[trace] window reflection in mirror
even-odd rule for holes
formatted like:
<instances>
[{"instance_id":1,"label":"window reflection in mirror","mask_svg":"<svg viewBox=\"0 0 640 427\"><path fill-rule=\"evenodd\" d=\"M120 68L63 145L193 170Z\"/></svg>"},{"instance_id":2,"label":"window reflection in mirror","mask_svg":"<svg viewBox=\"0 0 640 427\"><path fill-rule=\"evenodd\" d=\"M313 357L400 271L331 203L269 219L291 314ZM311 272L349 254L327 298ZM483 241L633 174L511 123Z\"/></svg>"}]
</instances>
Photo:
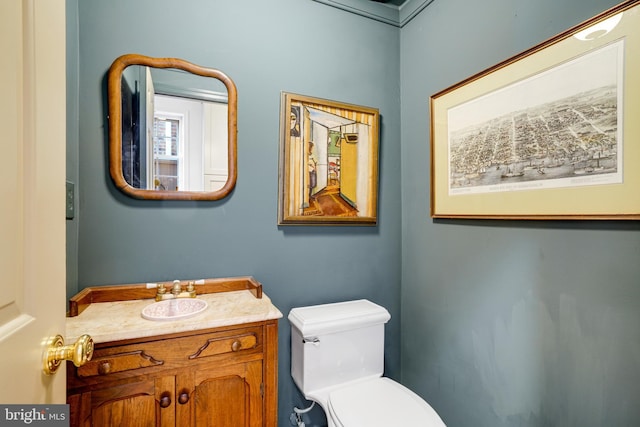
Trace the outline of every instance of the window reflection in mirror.
<instances>
[{"instance_id":1,"label":"window reflection in mirror","mask_svg":"<svg viewBox=\"0 0 640 427\"><path fill-rule=\"evenodd\" d=\"M218 200L228 194L236 183L236 87L229 78L217 70L200 67L182 60L171 58L152 58L139 55L125 55L115 61L109 72L110 150L110 171L115 183L122 191L136 198L167 199Z\"/></svg>"},{"instance_id":2,"label":"window reflection in mirror","mask_svg":"<svg viewBox=\"0 0 640 427\"><path fill-rule=\"evenodd\" d=\"M122 157L124 177L128 184L139 189L174 191L214 191L220 189L227 180L227 99L226 88L218 80L196 76L200 81L187 74L172 70L155 69L143 66L129 66L124 70L122 79L123 107L122 126L123 150Z\"/></svg>"}]
</instances>

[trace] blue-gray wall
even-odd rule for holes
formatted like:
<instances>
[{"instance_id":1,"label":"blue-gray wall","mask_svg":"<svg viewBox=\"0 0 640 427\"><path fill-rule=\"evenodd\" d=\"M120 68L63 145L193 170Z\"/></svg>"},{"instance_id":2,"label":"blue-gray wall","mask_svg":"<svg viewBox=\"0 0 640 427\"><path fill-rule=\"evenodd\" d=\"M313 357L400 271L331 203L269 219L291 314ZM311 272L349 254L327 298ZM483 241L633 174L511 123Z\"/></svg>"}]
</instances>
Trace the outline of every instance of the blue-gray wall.
<instances>
[{"instance_id":1,"label":"blue-gray wall","mask_svg":"<svg viewBox=\"0 0 640 427\"><path fill-rule=\"evenodd\" d=\"M70 156L77 152L79 211L77 223L77 264L71 267L70 277L77 273L77 282L71 293L88 286L179 279L252 275L263 284L266 293L286 316L280 323L279 425L288 425L293 406L305 404L290 377L289 324L286 317L291 307L366 297L388 308L393 317L387 328L387 372L399 379L400 324L401 204L400 189L399 29L308 0L178 1L152 0L82 0L78 3L79 77L77 99L70 99L70 104L78 103L78 140ZM115 189L108 174L107 152L106 73L114 58L126 53L180 57L198 64L221 69L235 81L238 89L238 182L231 196L220 202L165 202L132 200ZM379 224L375 227L277 227L280 91L286 91L378 108L381 114ZM309 425L323 425L324 415L314 409Z\"/></svg>"},{"instance_id":2,"label":"blue-gray wall","mask_svg":"<svg viewBox=\"0 0 640 427\"><path fill-rule=\"evenodd\" d=\"M304 404L289 375L290 361L288 311L295 306L366 297L387 307L394 317L387 328L386 374L401 380L432 403L449 426L623 426L640 424L640 226L634 222L600 222L434 221L429 218L429 95L518 53L615 4L616 0L490 0L482 2L435 0L401 30L309 0L182 1L150 0L68 0L69 32L68 178L76 182L78 206L76 219L68 222L68 291L70 295L87 286L172 279L253 275L285 315L280 328L279 425L288 426L292 406ZM223 70L235 80L239 90L238 184L231 197L219 202L156 202L128 199L113 187L107 170L106 72L113 59L124 53L179 57ZM281 90L380 108L382 120L378 227L280 227L276 226L280 95ZM316 409L305 417L308 426L324 425L324 415Z\"/></svg>"},{"instance_id":3,"label":"blue-gray wall","mask_svg":"<svg viewBox=\"0 0 640 427\"><path fill-rule=\"evenodd\" d=\"M66 83L67 99L66 118L67 122L66 127L67 131L66 140L66 180L76 185L79 181L78 156L78 123L79 107L78 82L79 78L78 71L79 40L78 35L78 0L66 0L66 71L67 79ZM68 218L66 222L66 290L69 297L78 292L77 277L77 242L79 229L78 216L74 213L73 218ZM74 206L78 208L77 192L74 191Z\"/></svg>"},{"instance_id":4,"label":"blue-gray wall","mask_svg":"<svg viewBox=\"0 0 640 427\"><path fill-rule=\"evenodd\" d=\"M486 1L436 0L401 30L402 160L402 381L430 401L450 426L640 426L640 226L634 222L602 222L434 221L429 218L429 96L526 49L616 4L617 0L539 0L490 0Z\"/></svg>"}]
</instances>

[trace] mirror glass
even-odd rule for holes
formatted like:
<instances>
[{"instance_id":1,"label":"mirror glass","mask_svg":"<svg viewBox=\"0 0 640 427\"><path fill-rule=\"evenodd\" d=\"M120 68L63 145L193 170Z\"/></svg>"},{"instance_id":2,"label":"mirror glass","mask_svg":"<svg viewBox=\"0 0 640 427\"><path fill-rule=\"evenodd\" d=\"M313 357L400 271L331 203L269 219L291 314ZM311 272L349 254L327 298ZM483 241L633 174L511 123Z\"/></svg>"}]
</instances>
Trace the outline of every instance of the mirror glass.
<instances>
[{"instance_id":1,"label":"mirror glass","mask_svg":"<svg viewBox=\"0 0 640 427\"><path fill-rule=\"evenodd\" d=\"M115 60L109 72L109 109L110 171L116 185L127 194L136 198L157 199L217 200L225 196L233 189L236 179L236 89L232 81L220 71L202 67L174 58L152 58L139 55L126 55Z\"/></svg>"}]
</instances>

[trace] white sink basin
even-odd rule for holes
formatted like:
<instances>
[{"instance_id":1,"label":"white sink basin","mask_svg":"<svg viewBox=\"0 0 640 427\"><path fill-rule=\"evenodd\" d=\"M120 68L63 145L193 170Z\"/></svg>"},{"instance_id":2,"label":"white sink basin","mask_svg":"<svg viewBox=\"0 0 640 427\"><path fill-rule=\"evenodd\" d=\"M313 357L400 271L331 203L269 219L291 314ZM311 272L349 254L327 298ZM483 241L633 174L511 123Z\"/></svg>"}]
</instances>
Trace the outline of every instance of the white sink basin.
<instances>
[{"instance_id":1,"label":"white sink basin","mask_svg":"<svg viewBox=\"0 0 640 427\"><path fill-rule=\"evenodd\" d=\"M145 307L142 311L142 317L149 320L156 321L167 321L187 318L198 314L202 312L208 307L208 303L204 300L192 298L177 298L162 301L151 304Z\"/></svg>"}]
</instances>

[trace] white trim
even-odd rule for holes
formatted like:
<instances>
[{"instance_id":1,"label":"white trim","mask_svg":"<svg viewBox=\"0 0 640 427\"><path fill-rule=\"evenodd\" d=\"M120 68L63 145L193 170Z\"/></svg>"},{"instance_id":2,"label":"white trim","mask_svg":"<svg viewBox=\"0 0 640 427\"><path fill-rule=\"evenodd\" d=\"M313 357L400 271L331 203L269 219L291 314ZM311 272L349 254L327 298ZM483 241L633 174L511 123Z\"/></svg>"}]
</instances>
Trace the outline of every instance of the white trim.
<instances>
[{"instance_id":1,"label":"white trim","mask_svg":"<svg viewBox=\"0 0 640 427\"><path fill-rule=\"evenodd\" d=\"M364 17L392 25L400 28L405 25L425 8L435 0L408 0L400 6L392 5L365 0L312 0L320 3L354 13Z\"/></svg>"}]
</instances>

